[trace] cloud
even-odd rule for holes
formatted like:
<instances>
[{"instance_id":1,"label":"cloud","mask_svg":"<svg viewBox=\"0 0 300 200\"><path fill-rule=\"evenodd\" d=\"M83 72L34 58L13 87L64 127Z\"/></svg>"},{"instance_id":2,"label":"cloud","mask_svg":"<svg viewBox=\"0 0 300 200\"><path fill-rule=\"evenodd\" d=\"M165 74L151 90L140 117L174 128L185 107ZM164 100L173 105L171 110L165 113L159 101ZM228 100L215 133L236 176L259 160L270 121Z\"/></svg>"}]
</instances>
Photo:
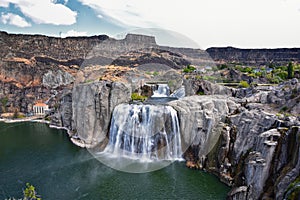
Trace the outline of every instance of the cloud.
<instances>
[{"instance_id":1,"label":"cloud","mask_svg":"<svg viewBox=\"0 0 300 200\"><path fill-rule=\"evenodd\" d=\"M69 30L69 31L65 33L61 33L61 37L63 38L67 37L71 37L74 36L72 37L83 36L87 36L87 32L80 32L73 30Z\"/></svg>"},{"instance_id":2,"label":"cloud","mask_svg":"<svg viewBox=\"0 0 300 200\"><path fill-rule=\"evenodd\" d=\"M242 2L239 0L210 0L212 1L203 0L141 0L77 0L84 5L88 6L93 9L96 13L101 15L105 18L125 26L130 29L135 27L144 28L162 28L176 31L189 37L196 41L201 47L218 46L259 47L288 46L300 44L299 41L300 27L295 24L299 24L300 16L297 10L299 4L299 0L289 0L285 1L279 0L246 0ZM293 27L293 31L287 31L289 27Z\"/></svg>"},{"instance_id":3,"label":"cloud","mask_svg":"<svg viewBox=\"0 0 300 200\"><path fill-rule=\"evenodd\" d=\"M2 13L0 17L0 21L4 24L8 24L20 27L29 27L32 25L25 20L25 19L18 15L12 13L8 13L6 14Z\"/></svg>"},{"instance_id":4,"label":"cloud","mask_svg":"<svg viewBox=\"0 0 300 200\"><path fill-rule=\"evenodd\" d=\"M119 25L135 27L152 27L156 24L152 22L154 21L148 20L150 18L144 14L148 11L150 11L146 9L149 4L153 2L151 1L150 0L147 4L147 1L122 0L103 0L99 1L95 0L79 0L82 4L90 7L96 11L99 14L104 17L108 18L112 20ZM153 15L153 13L150 14Z\"/></svg>"},{"instance_id":5,"label":"cloud","mask_svg":"<svg viewBox=\"0 0 300 200\"><path fill-rule=\"evenodd\" d=\"M56 3L55 2L57 1L47 0L1 0L1 4L0 5L6 5L9 3L14 4L25 16L29 18L34 22L38 24L43 24L64 25L71 25L75 23L76 23L76 19L77 13L64 5Z\"/></svg>"},{"instance_id":6,"label":"cloud","mask_svg":"<svg viewBox=\"0 0 300 200\"><path fill-rule=\"evenodd\" d=\"M0 1L0 7L3 7L7 8L9 6L9 2L4 1Z\"/></svg>"}]
</instances>

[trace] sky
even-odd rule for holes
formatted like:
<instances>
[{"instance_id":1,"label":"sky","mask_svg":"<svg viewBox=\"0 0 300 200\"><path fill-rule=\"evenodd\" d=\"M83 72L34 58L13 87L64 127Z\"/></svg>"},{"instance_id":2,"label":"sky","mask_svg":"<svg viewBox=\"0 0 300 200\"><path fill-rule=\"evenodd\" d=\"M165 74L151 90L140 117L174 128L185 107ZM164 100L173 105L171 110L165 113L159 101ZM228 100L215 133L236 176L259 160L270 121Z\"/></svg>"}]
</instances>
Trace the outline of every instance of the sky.
<instances>
[{"instance_id":1,"label":"sky","mask_svg":"<svg viewBox=\"0 0 300 200\"><path fill-rule=\"evenodd\" d=\"M131 32L144 30L150 35L162 34L159 30L166 30L169 34L157 40L163 45L169 43L170 35L174 36L174 46L187 46L203 48L231 46L241 48L261 48L300 47L300 0L0 0L0 30L11 33L40 34L59 37L76 36L87 36L104 34L115 37ZM185 39L188 43L180 42Z\"/></svg>"}]
</instances>

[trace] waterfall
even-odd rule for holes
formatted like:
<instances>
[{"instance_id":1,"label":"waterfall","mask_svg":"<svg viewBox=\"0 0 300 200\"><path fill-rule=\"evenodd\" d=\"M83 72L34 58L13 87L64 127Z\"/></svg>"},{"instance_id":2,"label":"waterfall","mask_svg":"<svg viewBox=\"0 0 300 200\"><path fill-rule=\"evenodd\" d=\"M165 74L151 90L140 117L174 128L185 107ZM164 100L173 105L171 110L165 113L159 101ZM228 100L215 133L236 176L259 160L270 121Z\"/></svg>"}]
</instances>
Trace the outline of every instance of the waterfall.
<instances>
[{"instance_id":1,"label":"waterfall","mask_svg":"<svg viewBox=\"0 0 300 200\"><path fill-rule=\"evenodd\" d=\"M153 93L152 97L169 97L170 93L170 90L168 85L166 84L158 84L157 86L157 90L155 90L153 91L154 95Z\"/></svg>"},{"instance_id":2,"label":"waterfall","mask_svg":"<svg viewBox=\"0 0 300 200\"><path fill-rule=\"evenodd\" d=\"M148 105L126 104L122 104L117 106L114 110L111 122L109 142L104 151L116 157L128 157L132 159L137 159L143 162L150 162L158 160L176 160L181 159L182 154L181 147L181 142L179 124L176 111L172 107L163 105Z\"/></svg>"}]
</instances>

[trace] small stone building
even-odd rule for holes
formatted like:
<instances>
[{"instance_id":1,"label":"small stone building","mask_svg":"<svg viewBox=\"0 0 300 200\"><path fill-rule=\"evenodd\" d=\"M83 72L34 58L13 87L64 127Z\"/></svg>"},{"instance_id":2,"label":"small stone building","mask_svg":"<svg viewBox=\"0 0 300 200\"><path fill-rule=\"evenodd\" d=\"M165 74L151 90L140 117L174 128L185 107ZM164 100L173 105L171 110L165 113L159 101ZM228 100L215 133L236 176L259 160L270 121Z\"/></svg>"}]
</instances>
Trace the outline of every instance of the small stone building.
<instances>
[{"instance_id":1,"label":"small stone building","mask_svg":"<svg viewBox=\"0 0 300 200\"><path fill-rule=\"evenodd\" d=\"M49 109L48 107L49 106L44 103L36 103L33 107L34 116L35 115L45 115L45 111Z\"/></svg>"}]
</instances>

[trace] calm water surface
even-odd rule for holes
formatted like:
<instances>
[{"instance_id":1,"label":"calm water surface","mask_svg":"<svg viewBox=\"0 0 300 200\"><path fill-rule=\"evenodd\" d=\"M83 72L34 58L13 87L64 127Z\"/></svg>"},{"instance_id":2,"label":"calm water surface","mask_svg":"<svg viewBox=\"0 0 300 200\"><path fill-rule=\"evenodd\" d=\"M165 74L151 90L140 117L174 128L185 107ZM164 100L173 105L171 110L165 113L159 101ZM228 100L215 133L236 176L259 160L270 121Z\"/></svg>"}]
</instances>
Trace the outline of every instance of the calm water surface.
<instances>
[{"instance_id":1,"label":"calm water surface","mask_svg":"<svg viewBox=\"0 0 300 200\"><path fill-rule=\"evenodd\" d=\"M226 195L230 188L220 182L216 177L200 171L192 170L186 168L183 163L174 163L167 167L161 170L149 173L139 174L130 174L117 171L105 166L91 156L87 150L77 147L70 142L65 131L48 128L46 124L30 123L23 123L7 124L0 122L0 199L4 199L9 197L22 198L22 189L28 181L35 186L38 194L42 195L42 199L197 199L210 200L225 199Z\"/></svg>"}]
</instances>

